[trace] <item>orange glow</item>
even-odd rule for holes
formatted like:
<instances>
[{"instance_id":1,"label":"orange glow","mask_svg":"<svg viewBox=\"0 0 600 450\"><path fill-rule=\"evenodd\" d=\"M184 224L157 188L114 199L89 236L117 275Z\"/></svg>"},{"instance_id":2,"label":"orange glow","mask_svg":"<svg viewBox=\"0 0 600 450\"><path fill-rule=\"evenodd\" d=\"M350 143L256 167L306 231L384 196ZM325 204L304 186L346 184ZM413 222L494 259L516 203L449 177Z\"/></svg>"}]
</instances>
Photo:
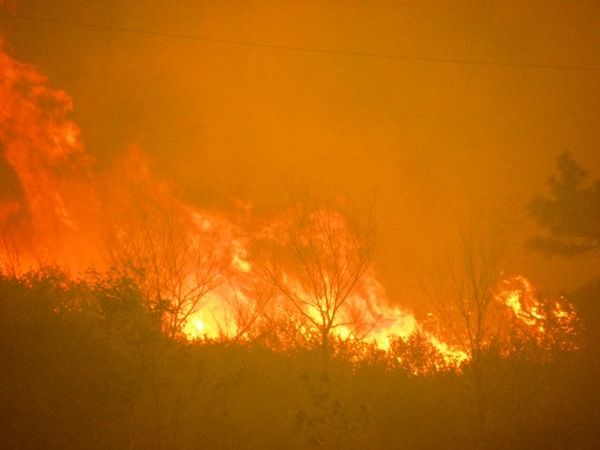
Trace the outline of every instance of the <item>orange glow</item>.
<instances>
[{"instance_id":1,"label":"orange glow","mask_svg":"<svg viewBox=\"0 0 600 450\"><path fill-rule=\"evenodd\" d=\"M522 276L517 276L502 281L498 289L497 298L500 303L506 306L507 310L505 316L508 322L513 324L512 332L521 333L525 337L533 340L540 346L546 348L558 347L568 349L575 349L574 339L576 332L577 316L573 307L563 297L558 301L552 301L542 298L529 280Z\"/></svg>"},{"instance_id":2,"label":"orange glow","mask_svg":"<svg viewBox=\"0 0 600 450\"><path fill-rule=\"evenodd\" d=\"M418 334L442 362L433 366L457 368L470 359L466 350L451 345L425 328L412 313L390 302L372 264L365 265L339 301L330 317L323 311L331 306L333 292L347 270L339 260L351 260L359 242L349 223L349 219L334 209L312 208L305 223L298 223L294 207L272 216L252 214L251 208L233 212L202 209L183 201L173 194L174 188L154 177L144 153L134 147L108 169L98 170L82 144L79 128L71 119L72 101L66 93L47 87L47 80L32 67L18 62L2 51L0 55L0 138L4 147L3 156L17 175L23 199L0 204L0 223L4 241L3 255L4 269L26 270L38 262L55 263L75 274L92 265L102 270L112 267L135 280L155 305L165 303L165 330L174 336L195 340L224 339L253 341L279 326L292 326L292 332L306 337L325 327L335 339L371 344L383 352L392 352L399 341L406 342ZM517 277L502 281L497 298L510 314L504 314L508 324L514 322L540 345L562 341L557 331L549 338L551 326L566 334L572 332L576 313L562 302L543 303L526 277ZM309 267L319 266L321 286L309 291L305 275L287 261L291 238L297 230L297 245L305 251L301 258L323 258ZM255 248L273 248L270 259L278 262L278 290L269 284ZM283 347L290 345L284 336L277 336ZM326 257L318 256L320 251L329 252Z\"/></svg>"}]
</instances>

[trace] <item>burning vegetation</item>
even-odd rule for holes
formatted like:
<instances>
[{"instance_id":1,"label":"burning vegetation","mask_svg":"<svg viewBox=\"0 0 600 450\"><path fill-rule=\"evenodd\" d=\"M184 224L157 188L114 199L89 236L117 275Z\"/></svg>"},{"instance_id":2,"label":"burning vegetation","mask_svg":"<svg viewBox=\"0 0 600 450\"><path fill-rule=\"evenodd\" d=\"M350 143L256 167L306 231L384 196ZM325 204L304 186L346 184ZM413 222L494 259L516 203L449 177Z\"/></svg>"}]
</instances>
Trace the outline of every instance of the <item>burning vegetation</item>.
<instances>
[{"instance_id":1,"label":"burning vegetation","mask_svg":"<svg viewBox=\"0 0 600 450\"><path fill-rule=\"evenodd\" d=\"M1 52L0 67L2 71L0 133L4 159L16 176L17 198L1 204L3 272L19 276L37 264L56 265L76 275L92 267L134 282L147 300L149 308L161 315L163 329L167 336L198 341L225 340L250 342L259 341L276 350L315 345L328 354L338 345L356 347L352 360L366 354L363 345L384 353L396 364L404 365L416 373L459 368L492 342L501 346L504 352L511 352L513 338L528 339L542 347L576 348L573 342L576 314L566 300L542 300L524 277L497 279L497 268L485 267L486 273L476 274L474 249L468 249L466 272L472 279L456 289L453 298L440 298L441 302L458 308L459 318L430 315L429 322L437 322L437 334L408 311L391 303L377 277L372 258L375 243L372 226L359 226L335 207L297 203L270 214L254 215L251 207L229 212L203 209L183 202L173 195L174 188L154 177L143 153L134 147L105 171L98 170L81 142L79 128L70 117L72 100L62 91L48 87L47 81L36 69ZM444 320L455 322L438 326Z\"/></svg>"},{"instance_id":2,"label":"burning vegetation","mask_svg":"<svg viewBox=\"0 0 600 450\"><path fill-rule=\"evenodd\" d=\"M580 420L576 414L596 396L597 368L583 364L582 351L595 348L573 305L565 298L547 298L523 275L504 275L493 250L463 235L459 262L432 279L423 290L432 312L421 316L388 297L374 264L375 236L373 225L354 216L344 202L296 201L260 214L247 203L224 209L202 207L180 199L175 186L155 176L146 154L134 146L100 169L83 145L80 129L71 117L73 105L67 93L50 87L43 74L0 49L0 152L10 175L8 195L0 197L0 362L2 366L0 397L8 419L0 421L0 448L234 448L397 448L400 442L411 448L595 448L597 409Z\"/></svg>"}]
</instances>

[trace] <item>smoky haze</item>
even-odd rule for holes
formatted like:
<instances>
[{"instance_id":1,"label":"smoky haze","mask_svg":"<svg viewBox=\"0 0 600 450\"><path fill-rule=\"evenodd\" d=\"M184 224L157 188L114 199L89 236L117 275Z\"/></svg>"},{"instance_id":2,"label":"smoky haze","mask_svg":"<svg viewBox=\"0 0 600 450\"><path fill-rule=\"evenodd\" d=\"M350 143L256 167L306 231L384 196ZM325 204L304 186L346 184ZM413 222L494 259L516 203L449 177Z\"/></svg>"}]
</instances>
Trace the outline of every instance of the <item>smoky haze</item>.
<instances>
[{"instance_id":1,"label":"smoky haze","mask_svg":"<svg viewBox=\"0 0 600 450\"><path fill-rule=\"evenodd\" d=\"M375 202L378 242L375 265L391 299L417 302L419 281L451 252L458 230L476 221L500 226L507 246L507 271L526 274L550 292L579 285L597 274L587 259L547 259L525 249L524 243L536 231L525 210L533 195L544 193L557 156L566 150L594 175L600 171L600 101L599 71L532 67L527 64L600 68L600 5L596 2L544 2L543 9L532 2L332 2L211 2L179 1L175 7L156 1L20 1L13 12L18 15L235 41L367 53L519 64L523 66L452 63L277 49L13 19L0 18L0 29L12 54L49 76L50 84L73 96L75 121L80 124L85 145L101 167L134 143L148 153L159 176L171 181L188 201L213 207L230 207L234 199L242 199L263 210L286 200L289 193L307 188L325 195L344 195L359 205ZM18 196L18 185L7 167L0 166L3 198Z\"/></svg>"}]
</instances>

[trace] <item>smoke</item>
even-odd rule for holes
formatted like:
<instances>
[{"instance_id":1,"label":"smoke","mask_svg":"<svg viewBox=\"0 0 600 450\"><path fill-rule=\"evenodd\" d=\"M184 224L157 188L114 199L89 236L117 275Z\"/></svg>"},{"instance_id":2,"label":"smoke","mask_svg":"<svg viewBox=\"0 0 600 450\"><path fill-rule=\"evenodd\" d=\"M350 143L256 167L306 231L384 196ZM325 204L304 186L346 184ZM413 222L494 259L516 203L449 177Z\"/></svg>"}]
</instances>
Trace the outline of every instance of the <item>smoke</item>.
<instances>
[{"instance_id":1,"label":"smoke","mask_svg":"<svg viewBox=\"0 0 600 450\"><path fill-rule=\"evenodd\" d=\"M155 306L165 309L167 331L175 335L183 333L191 337L214 337L241 338L273 326L281 318L288 318L300 330L326 330L339 338L375 342L381 349L389 350L392 336L408 339L413 333L422 333L429 344L452 365L467 360L467 353L449 346L425 330L410 312L389 304L384 286L378 280L359 233L351 225L350 218L332 209L310 209L301 217L294 208L284 209L273 215L255 215L250 205L227 211L202 208L182 201L175 193L177 188L156 177L150 160L139 148L132 146L100 170L83 145L80 127L72 120L73 101L64 91L50 87L47 78L34 67L18 61L8 54L2 44L0 53L0 152L14 183L1 186L6 192L0 199L0 226L5 264L15 272L41 263L58 265L76 274L92 266L102 270L112 268L135 280ZM279 267L266 273L256 247L277 250L269 256ZM277 275L275 287L269 286L267 273ZM290 238L296 235L295 252L290 252Z\"/></svg>"}]
</instances>

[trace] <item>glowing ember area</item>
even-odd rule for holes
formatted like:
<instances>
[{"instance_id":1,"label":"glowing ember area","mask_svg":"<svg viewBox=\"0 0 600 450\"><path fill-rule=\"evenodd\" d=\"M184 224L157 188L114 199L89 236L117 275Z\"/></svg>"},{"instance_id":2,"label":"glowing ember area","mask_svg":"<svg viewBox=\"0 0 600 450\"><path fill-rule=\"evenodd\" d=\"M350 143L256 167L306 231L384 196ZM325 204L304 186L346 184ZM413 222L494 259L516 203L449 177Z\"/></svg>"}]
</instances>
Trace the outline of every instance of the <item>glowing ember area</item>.
<instances>
[{"instance_id":1,"label":"glowing ember area","mask_svg":"<svg viewBox=\"0 0 600 450\"><path fill-rule=\"evenodd\" d=\"M69 118L73 104L66 93L47 87L47 80L31 66L16 61L2 50L0 58L0 140L3 157L18 179L18 192L14 200L0 204L0 230L2 234L3 271L18 274L39 263L60 265L75 275L93 265L99 270L111 270L136 282L153 308L163 315L165 333L176 339L258 341L278 350L317 344L327 350L338 341L369 345L389 355L415 373L459 367L470 358L468 350L445 342L445 336L433 334L411 313L390 302L372 264L373 245L371 232L354 226L348 218L334 208L294 205L272 215L253 216L251 209L231 212L201 209L177 199L171 186L154 178L142 151L134 148L107 169L99 171L81 143L79 127ZM500 319L508 329L530 337L540 346L574 348L569 338L574 332L576 313L564 301L550 302L540 299L527 279L518 277L501 282L496 298L506 313Z\"/></svg>"},{"instance_id":2,"label":"glowing ember area","mask_svg":"<svg viewBox=\"0 0 600 450\"><path fill-rule=\"evenodd\" d=\"M577 315L572 305L563 298L558 301L544 300L526 277L519 276L502 281L498 289L497 299L502 304L506 306L508 319L514 326L510 330L512 337L532 339L540 346L548 349L552 348L575 349L574 337L576 333Z\"/></svg>"}]
</instances>

